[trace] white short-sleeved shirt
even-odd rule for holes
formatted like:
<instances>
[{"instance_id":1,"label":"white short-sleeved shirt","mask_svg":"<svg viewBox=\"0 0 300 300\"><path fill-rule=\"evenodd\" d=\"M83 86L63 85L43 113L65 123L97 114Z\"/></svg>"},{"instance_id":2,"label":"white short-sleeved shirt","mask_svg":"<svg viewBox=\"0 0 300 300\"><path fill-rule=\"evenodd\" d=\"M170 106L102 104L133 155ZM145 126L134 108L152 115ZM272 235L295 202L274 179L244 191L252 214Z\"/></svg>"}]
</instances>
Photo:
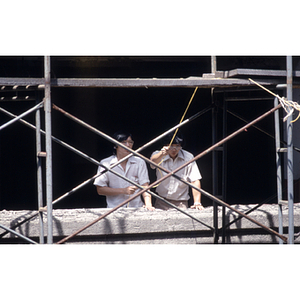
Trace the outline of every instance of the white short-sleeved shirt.
<instances>
[{"instance_id":1,"label":"white short-sleeved shirt","mask_svg":"<svg viewBox=\"0 0 300 300\"><path fill-rule=\"evenodd\" d=\"M181 200L189 200L189 186L175 178L174 176L170 176L159 184L156 190L158 194L166 199L182 201ZM184 150L180 150L177 157L173 160L168 154L163 158L163 162L159 165L168 170L172 171L194 158L194 157L191 153ZM179 171L175 173L179 177L186 181L191 182L202 178L201 174L197 165L195 161ZM168 174L156 168L156 172L157 180ZM152 155L156 154L160 151L156 151ZM155 167L151 165L151 168L155 168Z\"/></svg>"},{"instance_id":2,"label":"white short-sleeved shirt","mask_svg":"<svg viewBox=\"0 0 300 300\"><path fill-rule=\"evenodd\" d=\"M120 164L113 168L114 171L127 178L135 182L140 185L143 185L150 182L147 168L146 164L143 160L138 157L131 156L128 160L126 166L126 170L123 169ZM108 171L95 179L94 185L101 186L105 186L113 188L124 188L132 185L131 183L114 174ZM120 194L122 195L110 196L106 196L107 206L109 208L115 207L126 200L133 195ZM117 157L114 155L104 159L100 163L105 166L108 167L118 162ZM132 200L126 207L142 207L143 203L140 195L138 197ZM106 169L100 166L99 166L97 171L97 175ZM141 189L137 189L136 192L137 192Z\"/></svg>"}]
</instances>

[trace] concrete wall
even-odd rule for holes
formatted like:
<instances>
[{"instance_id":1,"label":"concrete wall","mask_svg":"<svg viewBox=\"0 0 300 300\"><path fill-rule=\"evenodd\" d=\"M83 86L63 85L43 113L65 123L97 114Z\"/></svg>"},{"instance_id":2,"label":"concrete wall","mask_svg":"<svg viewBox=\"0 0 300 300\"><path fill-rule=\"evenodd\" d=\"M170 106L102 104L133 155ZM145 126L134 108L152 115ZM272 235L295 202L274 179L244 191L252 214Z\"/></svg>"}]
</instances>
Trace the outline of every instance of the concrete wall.
<instances>
[{"instance_id":1,"label":"concrete wall","mask_svg":"<svg viewBox=\"0 0 300 300\"><path fill-rule=\"evenodd\" d=\"M120 209L85 230L75 237L67 241L68 244L75 243L133 244L208 244L213 243L213 235L211 229L174 209L167 211L157 210L153 212L147 211L143 208L139 209L127 208L129 209ZM54 243L65 237L69 235L96 219L110 209L53 209L53 229ZM237 244L262 243L278 243L279 238L266 231L247 219L243 218L232 225L226 233L226 243ZM264 205L248 215L268 227L278 231L278 205ZM34 211L10 211L2 210L0 214L1 224L7 227L17 224L28 217L34 215ZM39 220L37 216L15 229L20 233L37 241L39 236ZM186 212L208 225L213 227L213 207L208 207L201 211L187 209ZM294 204L295 244L300 242L298 235L300 224L300 204ZM21 239L9 233L0 239L0 243L24 243ZM283 206L284 216L284 235L288 236L288 208ZM226 222L236 219L238 215L231 210L226 209ZM255 205L237 205L233 207L244 213ZM222 223L222 208L219 206L219 229ZM44 216L45 228L45 235L47 232L47 219L46 212ZM0 228L0 234L5 231ZM220 237L219 243L223 242Z\"/></svg>"}]
</instances>

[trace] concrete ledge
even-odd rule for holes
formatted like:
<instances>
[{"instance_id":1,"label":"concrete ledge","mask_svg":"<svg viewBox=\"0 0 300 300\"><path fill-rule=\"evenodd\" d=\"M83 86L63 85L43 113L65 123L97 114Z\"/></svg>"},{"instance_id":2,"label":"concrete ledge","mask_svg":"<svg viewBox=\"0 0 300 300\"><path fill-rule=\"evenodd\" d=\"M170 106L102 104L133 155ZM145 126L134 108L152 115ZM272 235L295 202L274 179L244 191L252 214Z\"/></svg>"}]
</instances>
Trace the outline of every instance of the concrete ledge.
<instances>
[{"instance_id":1,"label":"concrete ledge","mask_svg":"<svg viewBox=\"0 0 300 300\"><path fill-rule=\"evenodd\" d=\"M158 210L151 212L144 209L124 208L116 211L85 230L66 243L131 243L152 244L156 243L163 244L206 244L213 243L213 233L211 229L174 209L167 211ZM92 209L53 209L53 238L55 242L77 231L109 210L96 208ZM226 243L238 244L259 243L278 243L280 238L271 234L249 220L243 218L230 226L226 231ZM278 205L264 205L248 215L266 226L278 231ZM0 214L1 224L10 228L36 213L32 211L10 211L2 210ZM39 217L35 217L15 229L18 232L36 241L39 241ZM213 228L213 207L207 207L202 212L187 208L186 212ZM300 227L300 204L295 204L294 209L295 243L300 242L298 235ZM23 240L10 233L0 238L0 243L23 243ZM284 222L284 233L287 237L288 229L288 208L283 206ZM239 215L226 208L226 223L236 219ZM233 207L244 213L256 205L234 205ZM218 207L218 214L219 229L222 225L222 207ZM47 232L47 214L44 213L45 235ZM0 235L5 231L1 228ZM220 237L219 243L223 242Z\"/></svg>"}]
</instances>

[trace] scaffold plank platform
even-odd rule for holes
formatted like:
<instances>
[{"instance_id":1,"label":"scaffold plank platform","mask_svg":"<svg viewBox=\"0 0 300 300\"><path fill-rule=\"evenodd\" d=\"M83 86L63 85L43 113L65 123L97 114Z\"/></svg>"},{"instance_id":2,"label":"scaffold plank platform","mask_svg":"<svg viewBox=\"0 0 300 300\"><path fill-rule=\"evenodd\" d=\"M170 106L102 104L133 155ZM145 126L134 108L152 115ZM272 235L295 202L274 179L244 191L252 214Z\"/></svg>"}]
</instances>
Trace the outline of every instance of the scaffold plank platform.
<instances>
[{"instance_id":1,"label":"scaffold plank platform","mask_svg":"<svg viewBox=\"0 0 300 300\"><path fill-rule=\"evenodd\" d=\"M187 78L174 79L170 78L168 79L156 78L113 78L63 78L51 79L51 87L86 87L121 88L129 87L135 88L142 87L140 88L155 87L194 87L205 88L222 87L255 86L248 79L226 78L214 78L192 77ZM35 86L40 89L44 84L45 82L43 78L0 78L0 86L4 87L7 86ZM277 84L281 82L277 80L258 80L259 84L268 86Z\"/></svg>"},{"instance_id":2,"label":"scaffold plank platform","mask_svg":"<svg viewBox=\"0 0 300 300\"><path fill-rule=\"evenodd\" d=\"M213 235L211 230L174 209L167 211L158 210L151 212L141 208L122 208L82 232L67 242L69 244L77 243L106 244L207 244L213 244ZM53 209L53 216L55 220L53 230L54 240L58 240L70 234L82 226L110 210L106 208L84 208L82 209ZM274 244L278 243L278 237L263 230L255 224L243 218L234 223L227 228L226 243L233 244L249 244L253 243ZM265 225L277 229L278 225L278 208L276 204L266 204L261 206L259 210L251 211L251 216ZM36 213L33 211L8 211L4 210L0 212L2 223L8 227L19 223L30 216ZM38 217L36 216L27 222L14 230L21 233L34 240L38 241L39 233L39 224ZM191 209L186 210L191 214L210 224L213 222L213 206L208 206L202 211L198 211ZM0 238L0 243L20 243L22 240L10 233ZM238 219L238 214L226 208L226 219L228 223ZM300 204L295 204L295 225L298 229L300 225ZM233 205L233 207L243 212L245 212L255 206L253 205ZM286 206L283 211L284 221L284 231L287 232L288 222L288 210ZM222 208L218 207L218 223L219 229L222 225ZM295 238L295 243L300 243L299 238L299 234ZM0 229L0 234L5 231Z\"/></svg>"}]
</instances>

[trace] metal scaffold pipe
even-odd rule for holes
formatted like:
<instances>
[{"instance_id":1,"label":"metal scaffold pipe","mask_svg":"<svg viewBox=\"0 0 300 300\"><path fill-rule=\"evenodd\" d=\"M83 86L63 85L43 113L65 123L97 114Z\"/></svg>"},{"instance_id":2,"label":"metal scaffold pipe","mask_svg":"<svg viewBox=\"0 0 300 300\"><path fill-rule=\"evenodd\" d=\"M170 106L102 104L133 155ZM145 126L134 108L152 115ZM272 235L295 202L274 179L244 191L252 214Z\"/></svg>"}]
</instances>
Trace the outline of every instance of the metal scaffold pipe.
<instances>
[{"instance_id":1,"label":"metal scaffold pipe","mask_svg":"<svg viewBox=\"0 0 300 300\"><path fill-rule=\"evenodd\" d=\"M278 213L278 230L280 234L283 234L283 214L282 205L280 202L282 199L282 172L281 159L281 155L279 151L281 145L280 144L280 126L279 119L280 121L279 115L279 111L276 111L274 115L275 129L275 140L276 156L277 184L277 193ZM279 101L277 97L275 97L274 102L274 106L277 106ZM279 244L283 244L283 240L279 240Z\"/></svg>"},{"instance_id":2,"label":"metal scaffold pipe","mask_svg":"<svg viewBox=\"0 0 300 300\"><path fill-rule=\"evenodd\" d=\"M210 106L205 109L193 115L184 121L178 124L161 134L144 145L134 152L140 152L161 139L168 134L199 117L203 114L209 111L212 107ZM102 172L93 176L72 189L72 190L62 195L52 202L52 205L54 205L77 191L84 186L92 182L96 178L102 174L112 169L123 161L134 155L135 154L131 153L124 158L120 160L110 167L106 169ZM52 140L57 143L93 163L97 165L100 165L98 161L66 143L60 140L53 136L52 135ZM39 212L45 211L47 209L47 205L46 207L40 207L38 212L26 219L12 227L11 230L19 226L20 226L34 217L39 214ZM20 122L32 129L36 130L43 135L47 134L41 129L38 130L36 126L22 119L19 119ZM4 113L13 118L17 116L0 107L0 111ZM0 235L0 239L9 232L7 231L1 234ZM119 174L115 174L118 176L123 177Z\"/></svg>"},{"instance_id":3,"label":"metal scaffold pipe","mask_svg":"<svg viewBox=\"0 0 300 300\"><path fill-rule=\"evenodd\" d=\"M43 101L41 102L35 106L18 116L17 116L13 119L9 121L1 126L0 127L0 131L10 125L19 120L25 116L31 113L32 112L37 110L43 106Z\"/></svg>"},{"instance_id":4,"label":"metal scaffold pipe","mask_svg":"<svg viewBox=\"0 0 300 300\"><path fill-rule=\"evenodd\" d=\"M46 190L47 212L47 243L52 245L53 241L53 231L52 208L52 201L53 197L52 184L52 149L51 126L51 90L50 65L50 57L46 56L44 59L45 85L45 103L44 107L45 111L45 116L46 148L46 154L47 152L46 161Z\"/></svg>"},{"instance_id":5,"label":"metal scaffold pipe","mask_svg":"<svg viewBox=\"0 0 300 300\"><path fill-rule=\"evenodd\" d=\"M41 115L40 110L39 108L36 112L35 120L36 126L36 150L37 156L36 154L37 170L37 188L38 206L39 208L43 206L43 198L42 177L42 158L37 154L42 151L41 138ZM43 216L43 212L40 211L39 214L40 234L40 244L44 244L44 227Z\"/></svg>"},{"instance_id":6,"label":"metal scaffold pipe","mask_svg":"<svg viewBox=\"0 0 300 300\"><path fill-rule=\"evenodd\" d=\"M137 193L133 196L97 219L74 233L63 239L58 242L58 244L64 243L64 242L78 234L90 226L94 224L100 220L120 207L130 202L136 197L140 195L144 192L149 190L159 184L164 180L171 176L175 176L174 177L199 191L209 198L218 203L234 211L269 232L276 235L286 242L287 238L286 237L256 221L245 214L231 207L226 203L220 200L212 195L201 189L196 188L193 184L181 179L176 173L191 163L197 160L211 151L229 140L243 131L272 113L281 107L280 103L279 105L265 113L251 122L236 131L199 154L189 161L185 163L175 170L171 172L160 166L151 161L142 155L136 152L110 137L102 132L98 130L81 120L73 116L60 108L55 106L55 109L59 110L65 115L70 118L106 139L131 152L163 171L167 174Z\"/></svg>"},{"instance_id":7,"label":"metal scaffold pipe","mask_svg":"<svg viewBox=\"0 0 300 300\"><path fill-rule=\"evenodd\" d=\"M19 233L5 226L0 224L0 228L1 228L13 234L26 241L32 244L37 244L36 242Z\"/></svg>"},{"instance_id":8,"label":"metal scaffold pipe","mask_svg":"<svg viewBox=\"0 0 300 300\"><path fill-rule=\"evenodd\" d=\"M288 200L289 222L289 234L288 243L293 245L294 241L294 216L293 207L294 203L293 170L293 125L292 121L293 117L291 113L287 120L287 178ZM287 97L288 101L293 101L293 86L292 57L287 55Z\"/></svg>"}]
</instances>

